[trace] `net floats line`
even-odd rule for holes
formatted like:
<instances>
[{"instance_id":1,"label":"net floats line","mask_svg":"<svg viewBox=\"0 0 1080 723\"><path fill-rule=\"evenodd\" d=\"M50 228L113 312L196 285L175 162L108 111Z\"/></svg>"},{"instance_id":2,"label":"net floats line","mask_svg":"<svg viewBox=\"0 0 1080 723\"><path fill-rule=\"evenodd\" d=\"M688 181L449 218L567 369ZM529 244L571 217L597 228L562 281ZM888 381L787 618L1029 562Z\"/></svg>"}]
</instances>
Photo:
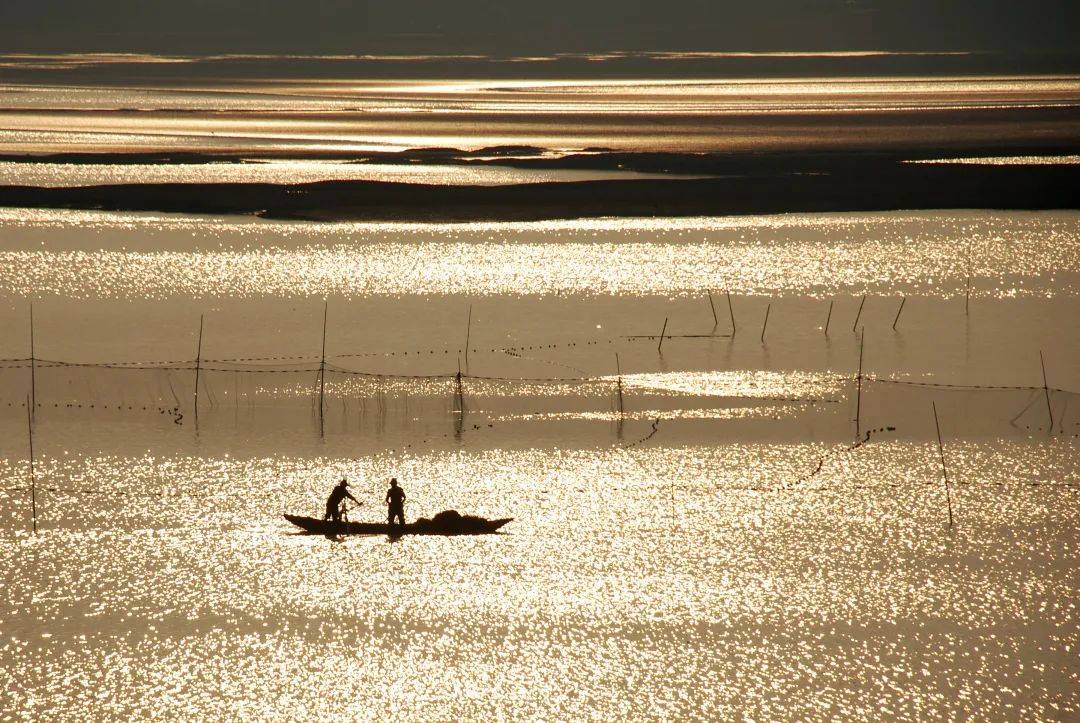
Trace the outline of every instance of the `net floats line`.
<instances>
[{"instance_id":1,"label":"net floats line","mask_svg":"<svg viewBox=\"0 0 1080 723\"><path fill-rule=\"evenodd\" d=\"M36 488L31 477L31 487L18 487L0 488L0 493L19 493L39 489L46 492L80 495L98 495L107 494L111 496L160 499L175 498L188 498L211 499L226 493L223 489L220 493L199 493L176 491L162 492L148 491L128 491L112 489L101 489L85 487L65 487L53 486ZM621 449L629 449L644 443L651 439L657 434L662 417L657 417L653 422L649 432L639 439L621 447ZM387 455L408 453L413 446L412 442L384 450L379 453ZM421 443L427 443L434 440L460 436L461 429L443 434L425 437ZM470 429L477 431L493 428L496 424L489 422L485 424L473 424Z\"/></svg>"},{"instance_id":2,"label":"net floats line","mask_svg":"<svg viewBox=\"0 0 1080 723\"><path fill-rule=\"evenodd\" d=\"M38 403L37 408L50 408L59 409L63 408L72 409L95 409L125 411L133 411L154 412L171 416L176 424L182 424L183 415L178 406L169 408L160 406L136 405L126 405L122 404L112 405L100 403L55 402L50 404ZM6 406L10 407L14 406L21 407L27 406L28 402L13 403L8 401Z\"/></svg>"},{"instance_id":3,"label":"net floats line","mask_svg":"<svg viewBox=\"0 0 1080 723\"><path fill-rule=\"evenodd\" d=\"M178 491L164 492L139 492L108 489L83 488L48 486L37 486L36 491L55 493L63 493L75 495L101 495L106 494L111 496L149 498L210 498L230 494L226 489L216 494L182 492ZM31 492L31 487L21 487L0 488L0 492L12 493Z\"/></svg>"},{"instance_id":4,"label":"net floats line","mask_svg":"<svg viewBox=\"0 0 1080 723\"><path fill-rule=\"evenodd\" d=\"M66 365L107 366L119 368L160 368L168 366L191 371L194 360L187 359L86 362L47 360L35 357L0 358L0 364L10 365L7 368L19 368L11 365L35 361ZM615 340L652 340L657 338L656 334L644 335L625 335L613 338L589 339L567 342L488 348L489 353L501 353L581 347L615 343ZM443 348L335 354L333 358L379 358L412 356L419 357L439 354L448 355L460 355L466 352L464 348L448 348ZM270 355L272 356L215 358L202 356L202 363L244 363L266 361L318 362L322 357L307 355ZM710 338L723 335L700 334L670 335L666 338ZM479 353L486 350L479 348L471 348L472 353Z\"/></svg>"},{"instance_id":5,"label":"net floats line","mask_svg":"<svg viewBox=\"0 0 1080 723\"><path fill-rule=\"evenodd\" d=\"M895 426L884 426L878 428L867 430L863 436L851 444L845 446L822 455L814 469L810 472L797 480L791 485L785 485L779 488L785 490L790 489L796 485L800 485L813 478L821 472L826 462L837 456L854 452L870 442L875 435L885 432L897 431Z\"/></svg>"},{"instance_id":6,"label":"net floats line","mask_svg":"<svg viewBox=\"0 0 1080 723\"><path fill-rule=\"evenodd\" d=\"M887 377L864 373L862 378L867 382L916 386L941 389L970 390L1012 390L1027 391L1034 390L1080 395L1078 391L1047 385L1003 385L946 383ZM193 371L195 365L190 361L185 364L162 363L156 366L144 363L137 367L125 362L78 362L59 360L37 359L37 368L60 368L64 367L137 371ZM270 373L274 374L305 373L319 372L319 366L269 366L262 368L254 366L208 366L202 363L200 371L247 374ZM482 380L516 382L598 382L610 381L609 375L590 375L571 377L520 377L485 375L473 375L462 372L463 378ZM327 369L336 373L376 378L419 379L452 379L456 377L456 373L416 374L399 374L356 370L338 366L328 362ZM7 369L30 368L29 358L5 360L24 363L0 365L0 371ZM847 381L852 379L852 375L822 374L822 380ZM666 335L665 338L681 338L674 335ZM655 339L655 335L640 338ZM697 335L686 335L688 339ZM204 362L213 361L205 358Z\"/></svg>"},{"instance_id":7,"label":"net floats line","mask_svg":"<svg viewBox=\"0 0 1080 723\"><path fill-rule=\"evenodd\" d=\"M1028 391L1034 390L1070 394L1080 394L1074 390L1046 385L1003 385L946 383L887 377L863 373L864 382L915 386L928 388L973 391L977 390ZM159 366L130 366L125 363L101 362L77 362L37 359L37 368L80 368L137 371L191 371L195 368L192 363L177 365L165 363ZM610 381L609 375L591 375L571 377L520 377L485 375L473 375L462 372L462 378L481 380L514 382L553 383L587 382L596 383ZM203 364L200 371L245 374L307 374L320 371L318 366L271 367L257 368L250 366L208 366ZM456 378L456 373L416 374L399 374L356 370L338 366L328 362L326 370L341 374L378 378L431 380ZM851 381L852 375L822 374L822 380ZM0 366L0 370L30 368L28 363ZM12 361L29 362L29 358ZM665 338L678 338L668 334ZM720 395L729 397L740 395Z\"/></svg>"}]
</instances>

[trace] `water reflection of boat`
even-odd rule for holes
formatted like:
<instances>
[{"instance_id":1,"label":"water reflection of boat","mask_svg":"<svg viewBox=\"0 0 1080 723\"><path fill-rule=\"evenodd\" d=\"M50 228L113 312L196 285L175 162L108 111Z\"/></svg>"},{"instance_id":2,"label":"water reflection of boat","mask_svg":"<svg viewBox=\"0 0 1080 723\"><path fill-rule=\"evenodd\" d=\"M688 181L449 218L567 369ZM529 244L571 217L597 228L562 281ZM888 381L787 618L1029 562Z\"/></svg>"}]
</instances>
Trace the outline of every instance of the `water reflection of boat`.
<instances>
[{"instance_id":1,"label":"water reflection of boat","mask_svg":"<svg viewBox=\"0 0 1080 723\"><path fill-rule=\"evenodd\" d=\"M453 510L438 513L432 519L420 518L414 522L403 525L344 521L336 522L310 517L285 514L285 519L310 534L331 535L347 535L382 534L394 536L405 535L442 535L446 536L492 534L514 519L506 518L491 520L485 518L459 514Z\"/></svg>"}]
</instances>

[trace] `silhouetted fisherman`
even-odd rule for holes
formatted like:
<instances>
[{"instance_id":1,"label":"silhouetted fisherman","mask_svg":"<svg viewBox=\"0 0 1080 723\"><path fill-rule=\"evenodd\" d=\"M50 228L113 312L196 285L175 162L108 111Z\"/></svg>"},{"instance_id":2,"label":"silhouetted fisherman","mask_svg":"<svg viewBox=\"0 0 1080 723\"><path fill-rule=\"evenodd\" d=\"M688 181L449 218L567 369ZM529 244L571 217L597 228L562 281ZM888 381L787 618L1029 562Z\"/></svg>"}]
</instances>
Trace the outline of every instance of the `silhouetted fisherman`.
<instances>
[{"instance_id":1,"label":"silhouetted fisherman","mask_svg":"<svg viewBox=\"0 0 1080 723\"><path fill-rule=\"evenodd\" d=\"M325 513L323 519L335 522L341 522L341 506L345 498L350 499L360 505L358 500L349 493L347 489L349 486L346 479L342 479L333 489L327 500Z\"/></svg>"},{"instance_id":2,"label":"silhouetted fisherman","mask_svg":"<svg viewBox=\"0 0 1080 723\"><path fill-rule=\"evenodd\" d=\"M406 499L406 495L401 487L399 487L396 478L392 478L386 494L386 501L388 505L388 524L393 525L395 518L398 519L401 525L405 525L404 512L404 503Z\"/></svg>"}]
</instances>

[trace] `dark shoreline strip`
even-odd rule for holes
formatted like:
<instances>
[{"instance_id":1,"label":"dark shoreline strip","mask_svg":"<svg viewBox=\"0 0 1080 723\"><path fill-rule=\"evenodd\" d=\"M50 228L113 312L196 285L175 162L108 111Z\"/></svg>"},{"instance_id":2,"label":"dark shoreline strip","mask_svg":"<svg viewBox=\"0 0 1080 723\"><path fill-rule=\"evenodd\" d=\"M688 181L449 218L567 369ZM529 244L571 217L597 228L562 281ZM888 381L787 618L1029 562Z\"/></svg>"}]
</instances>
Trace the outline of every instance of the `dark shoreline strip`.
<instances>
[{"instance_id":1,"label":"dark shoreline strip","mask_svg":"<svg viewBox=\"0 0 1080 723\"><path fill-rule=\"evenodd\" d=\"M1080 208L1080 165L1014 166L944 166L865 163L840 167L827 172L774 174L688 180L595 181L494 186L443 186L357 181L333 181L291 185L259 184L140 184L59 188L0 186L0 206L218 214L251 214L280 219L401 221L518 221L620 216L682 216L968 208L1035 210Z\"/></svg>"}]
</instances>

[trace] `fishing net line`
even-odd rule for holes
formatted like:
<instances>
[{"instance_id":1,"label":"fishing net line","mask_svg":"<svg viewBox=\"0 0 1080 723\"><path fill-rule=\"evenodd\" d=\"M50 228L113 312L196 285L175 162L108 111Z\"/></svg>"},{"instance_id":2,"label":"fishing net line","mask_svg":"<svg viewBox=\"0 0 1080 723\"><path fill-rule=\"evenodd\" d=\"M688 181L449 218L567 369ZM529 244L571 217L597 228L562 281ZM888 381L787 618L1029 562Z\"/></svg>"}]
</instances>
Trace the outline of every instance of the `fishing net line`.
<instances>
[{"instance_id":1,"label":"fishing net line","mask_svg":"<svg viewBox=\"0 0 1080 723\"><path fill-rule=\"evenodd\" d=\"M944 436L961 435L971 437L1007 437L1019 435L1048 434L1075 437L1080 431L1080 394L1065 390L1023 386L964 386L900 379L870 378L863 380L860 426L863 430L891 426L902 429L907 436L935 437L932 406L936 404Z\"/></svg>"},{"instance_id":2,"label":"fishing net line","mask_svg":"<svg viewBox=\"0 0 1080 723\"><path fill-rule=\"evenodd\" d=\"M1038 433L1071 436L1080 434L1080 401L1076 392L1031 386L981 386L949 385L912 379L810 374L817 381L797 393L764 393L720 372L679 372L691 381L682 389L680 381L655 375L595 376L507 377L461 374L383 374L348 368L342 358L327 362L277 359L263 361L241 360L87 363L40 359L0 359L0 412L13 413L32 399L36 414L68 410L115 415L162 415L181 425L193 416L197 393L200 414L229 409L277 409L290 414L300 409L316 415L320 409L359 415L409 414L457 414L482 405L510 416L540 409L550 416L593 414L595 419L623 417L623 399L676 399L669 404L689 408L706 398L708 406L733 408L770 405L828 403L840 409L837 422L845 425L848 406L855 431L893 426L908 436L932 436L931 403L937 403L945 434L1000 436ZM655 410L647 410L651 422Z\"/></svg>"}]
</instances>

